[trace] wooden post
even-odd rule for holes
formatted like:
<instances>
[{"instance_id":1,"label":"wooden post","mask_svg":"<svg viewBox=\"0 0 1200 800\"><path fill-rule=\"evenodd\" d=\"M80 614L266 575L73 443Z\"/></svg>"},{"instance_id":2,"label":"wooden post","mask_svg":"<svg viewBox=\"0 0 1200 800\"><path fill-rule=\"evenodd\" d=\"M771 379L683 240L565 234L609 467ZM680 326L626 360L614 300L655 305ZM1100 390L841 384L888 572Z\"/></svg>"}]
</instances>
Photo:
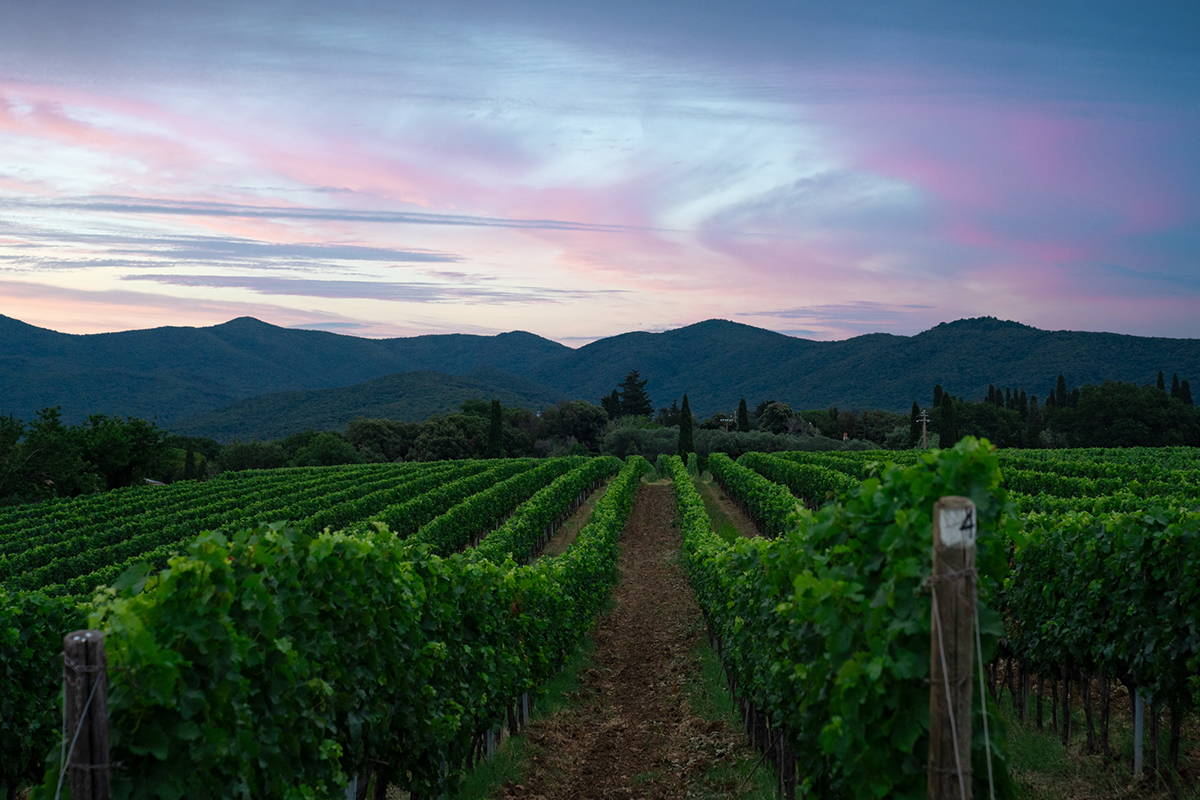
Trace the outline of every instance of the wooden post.
<instances>
[{"instance_id":1,"label":"wooden post","mask_svg":"<svg viewBox=\"0 0 1200 800\"><path fill-rule=\"evenodd\" d=\"M1036 719L1037 728L1039 731L1043 730L1043 708L1044 686L1044 676L1039 673L1037 686Z\"/></svg>"},{"instance_id":2,"label":"wooden post","mask_svg":"<svg viewBox=\"0 0 1200 800\"><path fill-rule=\"evenodd\" d=\"M942 497L934 506L933 568L930 580L933 598L931 632L930 736L928 770L928 796L931 800L972 799L971 749L972 679L976 593L974 568L975 560L976 516L974 503L966 497Z\"/></svg>"},{"instance_id":3,"label":"wooden post","mask_svg":"<svg viewBox=\"0 0 1200 800\"><path fill-rule=\"evenodd\" d=\"M1111 758L1111 753L1109 741L1109 724L1110 712L1111 684L1107 675L1102 675L1100 679L1100 735L1102 752L1105 757Z\"/></svg>"},{"instance_id":4,"label":"wooden post","mask_svg":"<svg viewBox=\"0 0 1200 800\"><path fill-rule=\"evenodd\" d=\"M1062 691L1062 717L1063 723L1061 729L1061 740L1064 747L1069 747L1070 743L1071 727L1071 679L1068 665L1064 662L1060 667Z\"/></svg>"},{"instance_id":5,"label":"wooden post","mask_svg":"<svg viewBox=\"0 0 1200 800\"><path fill-rule=\"evenodd\" d=\"M1135 690L1134 701L1134 776L1142 774L1143 768L1143 743L1144 713L1144 701L1142 695Z\"/></svg>"},{"instance_id":6,"label":"wooden post","mask_svg":"<svg viewBox=\"0 0 1200 800\"><path fill-rule=\"evenodd\" d=\"M1161 777L1159 761L1159 723L1161 707L1155 700L1151 699L1145 706L1149 714L1148 725L1146 731L1149 742L1146 748L1146 762L1150 778L1157 787L1161 781Z\"/></svg>"},{"instance_id":7,"label":"wooden post","mask_svg":"<svg viewBox=\"0 0 1200 800\"><path fill-rule=\"evenodd\" d=\"M1086 728L1086 753L1091 754L1095 751L1095 729L1092 711L1091 692L1091 675L1085 672L1082 677L1082 702L1084 709Z\"/></svg>"},{"instance_id":8,"label":"wooden post","mask_svg":"<svg viewBox=\"0 0 1200 800\"><path fill-rule=\"evenodd\" d=\"M110 793L107 693L107 666L103 632L95 630L79 630L64 636L64 701L67 744L70 753L67 762L71 800L108 800Z\"/></svg>"}]
</instances>

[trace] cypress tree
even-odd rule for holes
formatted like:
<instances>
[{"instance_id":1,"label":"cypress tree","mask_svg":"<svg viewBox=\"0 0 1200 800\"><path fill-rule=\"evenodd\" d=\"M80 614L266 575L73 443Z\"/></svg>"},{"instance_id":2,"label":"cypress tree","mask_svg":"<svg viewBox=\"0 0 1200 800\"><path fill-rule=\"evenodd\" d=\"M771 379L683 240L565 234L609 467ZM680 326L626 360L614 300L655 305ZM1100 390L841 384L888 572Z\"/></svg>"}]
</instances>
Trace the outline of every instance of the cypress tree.
<instances>
[{"instance_id":1,"label":"cypress tree","mask_svg":"<svg viewBox=\"0 0 1200 800\"><path fill-rule=\"evenodd\" d=\"M1045 404L1047 408L1056 406L1056 400L1055 391L1052 389L1049 394Z\"/></svg>"},{"instance_id":2,"label":"cypress tree","mask_svg":"<svg viewBox=\"0 0 1200 800\"><path fill-rule=\"evenodd\" d=\"M921 436L921 425L919 421L920 410L916 401L914 399L910 416L910 447L915 447L920 440Z\"/></svg>"},{"instance_id":3,"label":"cypress tree","mask_svg":"<svg viewBox=\"0 0 1200 800\"><path fill-rule=\"evenodd\" d=\"M736 430L739 432L750 432L750 427L747 404L745 398L742 396L737 412L737 417Z\"/></svg>"},{"instance_id":4,"label":"cypress tree","mask_svg":"<svg viewBox=\"0 0 1200 800\"><path fill-rule=\"evenodd\" d=\"M491 412L488 438L485 453L485 458L504 458L503 435L503 412L501 402L497 399L493 399L491 405Z\"/></svg>"},{"instance_id":5,"label":"cypress tree","mask_svg":"<svg viewBox=\"0 0 1200 800\"><path fill-rule=\"evenodd\" d=\"M1071 391L1070 396L1070 407L1076 407L1080 398L1080 388L1076 388Z\"/></svg>"},{"instance_id":6,"label":"cypress tree","mask_svg":"<svg viewBox=\"0 0 1200 800\"><path fill-rule=\"evenodd\" d=\"M1064 375L1060 373L1057 379L1055 390L1055 396L1059 405L1065 405L1065 398L1068 391Z\"/></svg>"},{"instance_id":7,"label":"cypress tree","mask_svg":"<svg viewBox=\"0 0 1200 800\"><path fill-rule=\"evenodd\" d=\"M1164 377L1164 373L1160 370L1157 377L1157 388L1161 391L1166 391L1166 389Z\"/></svg>"},{"instance_id":8,"label":"cypress tree","mask_svg":"<svg viewBox=\"0 0 1200 800\"><path fill-rule=\"evenodd\" d=\"M645 389L648 380L639 380L640 376L638 370L631 370L619 386L620 408L621 416L652 416L654 412L654 407Z\"/></svg>"},{"instance_id":9,"label":"cypress tree","mask_svg":"<svg viewBox=\"0 0 1200 800\"><path fill-rule=\"evenodd\" d=\"M990 404L995 405L995 397L996 391L994 385L990 384L989 385L987 398L987 402Z\"/></svg>"},{"instance_id":10,"label":"cypress tree","mask_svg":"<svg viewBox=\"0 0 1200 800\"><path fill-rule=\"evenodd\" d=\"M1182 380L1180 387L1180 400L1186 405L1190 407L1194 405L1191 391L1189 383L1187 380Z\"/></svg>"},{"instance_id":11,"label":"cypress tree","mask_svg":"<svg viewBox=\"0 0 1200 800\"><path fill-rule=\"evenodd\" d=\"M601 406L607 412L610 419L615 420L621 416L621 410L620 397L617 390L613 389L611 394L601 399Z\"/></svg>"},{"instance_id":12,"label":"cypress tree","mask_svg":"<svg viewBox=\"0 0 1200 800\"><path fill-rule=\"evenodd\" d=\"M680 410L679 425L678 453L681 457L686 458L686 454L694 452L693 431L693 420L687 395L685 392Z\"/></svg>"},{"instance_id":13,"label":"cypress tree","mask_svg":"<svg viewBox=\"0 0 1200 800\"><path fill-rule=\"evenodd\" d=\"M194 445L188 443L186 450L183 476L185 480L196 478L196 469Z\"/></svg>"},{"instance_id":14,"label":"cypress tree","mask_svg":"<svg viewBox=\"0 0 1200 800\"><path fill-rule=\"evenodd\" d=\"M944 394L942 386L939 384L934 386L933 399L933 403L935 407L941 407Z\"/></svg>"},{"instance_id":15,"label":"cypress tree","mask_svg":"<svg viewBox=\"0 0 1200 800\"><path fill-rule=\"evenodd\" d=\"M940 423L939 428L941 447L948 448L956 444L959 438L952 397L948 394L943 394L940 409Z\"/></svg>"},{"instance_id":16,"label":"cypress tree","mask_svg":"<svg viewBox=\"0 0 1200 800\"><path fill-rule=\"evenodd\" d=\"M1028 400L1024 389L1022 389L1020 393L1018 404L1018 412L1023 420L1027 420L1028 418L1029 409Z\"/></svg>"},{"instance_id":17,"label":"cypress tree","mask_svg":"<svg viewBox=\"0 0 1200 800\"><path fill-rule=\"evenodd\" d=\"M1031 396L1029 399L1029 406L1028 417L1025 441L1025 446L1029 448L1034 448L1039 446L1040 442L1040 436L1042 429L1042 416L1038 408L1037 396Z\"/></svg>"},{"instance_id":18,"label":"cypress tree","mask_svg":"<svg viewBox=\"0 0 1200 800\"><path fill-rule=\"evenodd\" d=\"M1179 398L1180 394L1180 381L1176 372L1173 376L1172 386L1170 392L1170 398Z\"/></svg>"},{"instance_id":19,"label":"cypress tree","mask_svg":"<svg viewBox=\"0 0 1200 800\"><path fill-rule=\"evenodd\" d=\"M1011 389L1007 386L1005 389L1005 395L1004 408L1008 410L1013 410L1013 402Z\"/></svg>"}]
</instances>

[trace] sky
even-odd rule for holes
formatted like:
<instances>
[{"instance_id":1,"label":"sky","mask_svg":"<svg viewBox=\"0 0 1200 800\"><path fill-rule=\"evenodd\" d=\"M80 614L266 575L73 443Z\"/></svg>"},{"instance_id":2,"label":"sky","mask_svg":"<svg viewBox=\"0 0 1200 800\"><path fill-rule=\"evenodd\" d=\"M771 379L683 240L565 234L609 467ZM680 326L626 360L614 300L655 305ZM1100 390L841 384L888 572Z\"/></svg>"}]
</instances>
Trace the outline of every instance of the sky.
<instances>
[{"instance_id":1,"label":"sky","mask_svg":"<svg viewBox=\"0 0 1200 800\"><path fill-rule=\"evenodd\" d=\"M1200 339L1200 7L1192 2L977 2L689 0L363 2L0 0L0 314L61 332L90 333L174 325L206 326L248 315L278 325L377 337L526 330L572 346L631 330L664 330L718 317L822 341L879 331L911 335L948 320L988 315L1041 327Z\"/></svg>"}]
</instances>

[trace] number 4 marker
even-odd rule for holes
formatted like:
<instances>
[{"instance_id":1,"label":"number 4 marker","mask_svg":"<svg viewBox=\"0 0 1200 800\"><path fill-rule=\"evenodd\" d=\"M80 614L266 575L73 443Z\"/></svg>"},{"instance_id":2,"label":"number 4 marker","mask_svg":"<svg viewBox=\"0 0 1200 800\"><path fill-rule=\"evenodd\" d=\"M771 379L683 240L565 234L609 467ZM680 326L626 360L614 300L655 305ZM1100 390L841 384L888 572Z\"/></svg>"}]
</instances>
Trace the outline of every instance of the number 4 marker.
<instances>
[{"instance_id":1,"label":"number 4 marker","mask_svg":"<svg viewBox=\"0 0 1200 800\"><path fill-rule=\"evenodd\" d=\"M974 544L976 537L976 525L974 509L968 508L964 509L942 508L940 512L939 522L942 542L947 546L954 546L962 544Z\"/></svg>"}]
</instances>

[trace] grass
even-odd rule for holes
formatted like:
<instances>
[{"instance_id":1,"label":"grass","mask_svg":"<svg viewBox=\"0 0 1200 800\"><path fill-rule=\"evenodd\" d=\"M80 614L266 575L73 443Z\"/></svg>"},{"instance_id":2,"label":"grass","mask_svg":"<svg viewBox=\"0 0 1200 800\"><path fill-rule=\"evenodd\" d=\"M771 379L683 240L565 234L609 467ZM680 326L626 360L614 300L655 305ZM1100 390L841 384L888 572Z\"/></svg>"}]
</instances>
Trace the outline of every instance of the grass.
<instances>
[{"instance_id":1,"label":"grass","mask_svg":"<svg viewBox=\"0 0 1200 800\"><path fill-rule=\"evenodd\" d=\"M1046 712L1044 729L1039 731L1031 716L1025 723L1019 722L1010 702L1001 701L1001 714L1008 724L1008 735L1010 771L1021 797L1036 800L1060 800L1064 798L1169 798L1170 792L1165 782L1156 786L1142 778L1135 779L1132 773L1133 736L1127 705L1122 714L1115 709L1110 721L1110 745L1117 761L1111 761L1100 754L1086 754L1085 723L1081 708L1072 709L1072 740L1069 747L1064 747L1058 735L1051 728L1049 711ZM1178 797L1184 800L1200 800L1200 787L1184 777ZM1187 753L1196 747L1196 742L1185 735L1181 748L1181 765L1185 770L1189 767ZM1165 760L1169 738L1167 731L1160 729L1160 757Z\"/></svg>"},{"instance_id":2,"label":"grass","mask_svg":"<svg viewBox=\"0 0 1200 800\"><path fill-rule=\"evenodd\" d=\"M702 787L694 787L698 793L690 796L715 798L735 796L752 800L775 800L778 777L772 764L767 759L757 766L760 754L747 746L738 750L735 760L720 760L707 770ZM696 715L710 721L720 720L737 732L742 726L741 717L728 691L722 665L710 645L706 636L702 636L693 653L699 665L686 689L690 709Z\"/></svg>"},{"instance_id":3,"label":"grass","mask_svg":"<svg viewBox=\"0 0 1200 800\"><path fill-rule=\"evenodd\" d=\"M706 482L697 478L693 481L701 497L711 522L713 532L727 543L731 544L744 537L742 533L729 516L717 501L715 495L716 490L710 482Z\"/></svg>"},{"instance_id":4,"label":"grass","mask_svg":"<svg viewBox=\"0 0 1200 800\"><path fill-rule=\"evenodd\" d=\"M511 781L519 782L523 778L527 744L526 737L522 734L506 738L497 749L493 758L484 760L467 774L458 792L452 796L453 800L485 800L492 796L496 788ZM595 647L590 637L586 637L567 664L547 685L545 692L530 711L530 723L549 716L559 711L577 704L581 688L580 673L594 666L591 657Z\"/></svg>"}]
</instances>

